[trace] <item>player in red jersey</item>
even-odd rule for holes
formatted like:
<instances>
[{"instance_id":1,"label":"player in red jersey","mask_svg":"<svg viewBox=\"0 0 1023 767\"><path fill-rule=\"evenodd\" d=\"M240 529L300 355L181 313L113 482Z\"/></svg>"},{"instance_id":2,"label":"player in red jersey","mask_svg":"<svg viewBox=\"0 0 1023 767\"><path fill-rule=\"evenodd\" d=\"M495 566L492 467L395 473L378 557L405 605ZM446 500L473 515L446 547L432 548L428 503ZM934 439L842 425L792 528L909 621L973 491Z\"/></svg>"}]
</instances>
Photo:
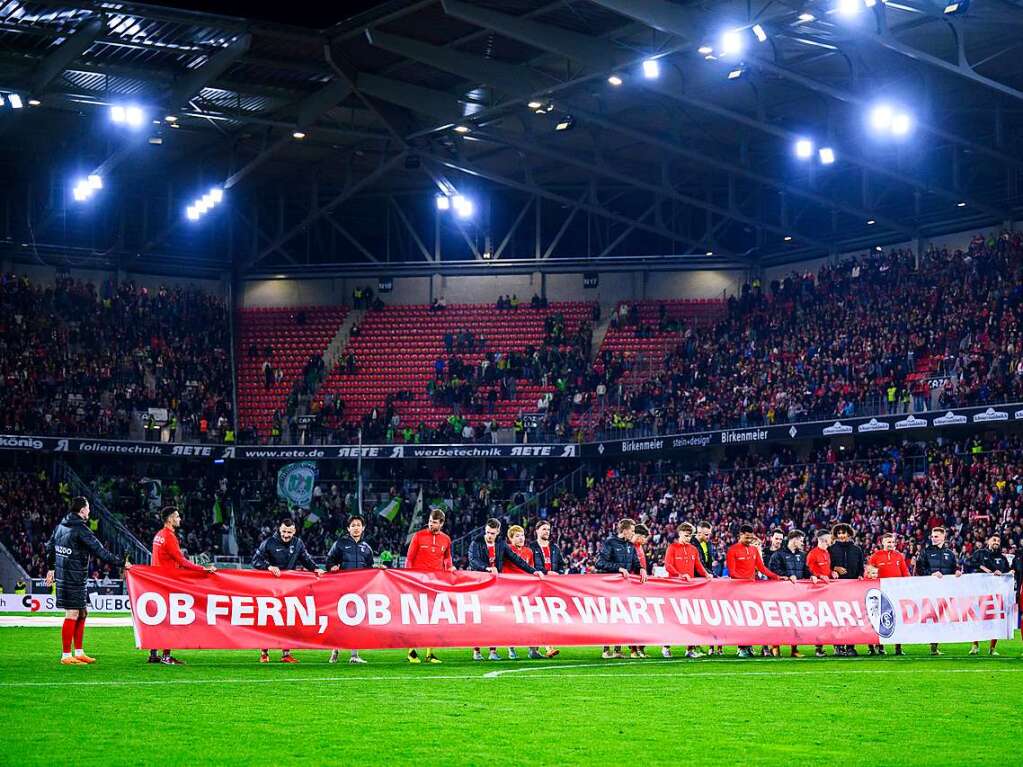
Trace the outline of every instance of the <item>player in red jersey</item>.
<instances>
[{"instance_id":1,"label":"player in red jersey","mask_svg":"<svg viewBox=\"0 0 1023 767\"><path fill-rule=\"evenodd\" d=\"M868 560L867 564L876 570L876 577L882 578L893 577L910 577L908 565L903 554L895 550L896 542L896 535L892 531L883 535L881 540L882 548L872 554ZM869 654L873 655L878 654L882 655L886 654L883 645L870 645ZM903 655L902 644L895 644L895 654L899 656Z\"/></svg>"},{"instance_id":2,"label":"player in red jersey","mask_svg":"<svg viewBox=\"0 0 1023 767\"><path fill-rule=\"evenodd\" d=\"M780 580L779 576L767 568L763 561L761 553L754 545L754 528L748 524L742 524L740 528L739 541L731 546L726 552L726 565L730 579L754 581L758 572L762 574L771 580ZM752 657L752 646L739 646L738 651L739 658L747 658Z\"/></svg>"},{"instance_id":3,"label":"player in red jersey","mask_svg":"<svg viewBox=\"0 0 1023 767\"><path fill-rule=\"evenodd\" d=\"M698 549L691 542L694 532L694 527L690 522L685 522L678 527L678 539L669 545L666 552L664 565L670 577L676 577L687 582L697 576L709 579L714 577L705 568L701 561ZM704 655L695 646L689 645L684 656L693 660ZM667 658L671 657L670 645L663 645L662 650L662 657Z\"/></svg>"},{"instance_id":4,"label":"player in red jersey","mask_svg":"<svg viewBox=\"0 0 1023 767\"><path fill-rule=\"evenodd\" d=\"M636 551L636 561L638 568L633 572L636 574L644 574L649 572L648 559L643 548L649 537L650 533L648 526L641 523L635 526L632 544ZM630 653L630 657L634 659L640 658L644 659L648 657L645 652L645 646L635 645L629 646Z\"/></svg>"},{"instance_id":5,"label":"player in red jersey","mask_svg":"<svg viewBox=\"0 0 1023 767\"><path fill-rule=\"evenodd\" d=\"M518 525L510 525L507 531L508 550L530 567L534 567L534 551L525 544L525 533L524 528ZM503 559L501 572L505 574L532 574L543 579L543 572L539 570L527 571L518 566L513 559L507 557ZM508 660L517 660L517 654L514 647L508 647Z\"/></svg>"},{"instance_id":6,"label":"player in red jersey","mask_svg":"<svg viewBox=\"0 0 1023 767\"><path fill-rule=\"evenodd\" d=\"M430 513L427 528L419 531L412 536L406 556L405 568L426 572L446 572L454 570L451 547L451 539L441 531L445 521L445 513L439 509L433 509ZM431 648L427 648L425 659L427 663L441 663L440 659L436 657ZM417 650L413 648L408 651L408 662L413 663L421 663Z\"/></svg>"},{"instance_id":7,"label":"player in red jersey","mask_svg":"<svg viewBox=\"0 0 1023 767\"><path fill-rule=\"evenodd\" d=\"M152 566L161 568L186 570L211 573L216 572L215 566L211 565L204 567L195 564L185 558L180 548L175 531L181 525L181 516L177 507L169 506L162 509L163 526L154 536L152 548ZM183 662L173 657L170 649L164 649L160 658L156 649L152 649L147 663L161 663L165 665L183 665Z\"/></svg>"},{"instance_id":8,"label":"player in red jersey","mask_svg":"<svg viewBox=\"0 0 1023 767\"><path fill-rule=\"evenodd\" d=\"M832 540L831 534L826 531L818 532L816 540L817 544L807 555L806 564L811 575L825 581L838 578L838 573L832 569L829 550ZM815 657L827 657L822 645L815 645Z\"/></svg>"}]
</instances>

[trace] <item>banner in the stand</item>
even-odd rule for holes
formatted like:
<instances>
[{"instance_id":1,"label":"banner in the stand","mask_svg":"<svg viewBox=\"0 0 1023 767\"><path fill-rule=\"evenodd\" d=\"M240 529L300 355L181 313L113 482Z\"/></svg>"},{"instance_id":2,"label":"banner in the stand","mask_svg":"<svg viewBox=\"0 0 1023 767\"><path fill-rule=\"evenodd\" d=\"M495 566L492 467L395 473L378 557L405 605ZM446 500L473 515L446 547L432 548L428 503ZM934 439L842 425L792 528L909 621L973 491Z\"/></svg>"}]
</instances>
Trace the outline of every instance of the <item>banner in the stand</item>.
<instances>
[{"instance_id":1,"label":"banner in the stand","mask_svg":"<svg viewBox=\"0 0 1023 767\"><path fill-rule=\"evenodd\" d=\"M292 462L329 460L480 459L602 459L634 458L642 460L659 459L675 452L717 446L792 442L848 436L902 438L909 435L921 435L925 429L941 435L954 430L980 430L1023 422L1023 402L911 414L901 414L760 426L598 441L590 443L457 444L255 445L191 444L19 435L0 435L0 450L140 457L157 457L222 461L245 460L271 460Z\"/></svg>"},{"instance_id":2,"label":"banner in the stand","mask_svg":"<svg viewBox=\"0 0 1023 767\"><path fill-rule=\"evenodd\" d=\"M893 641L948 641L949 637L977 639L1011 637L1016 613L1011 579L972 575L950 584L944 596L935 591L936 578L901 579L890 596L884 580L837 581L829 584L652 579L644 583L617 575L503 576L470 572L434 573L373 569L324 575L290 572L277 577L263 571L227 571L205 574L136 566L127 574L138 647L175 649L333 648L365 649L423 647L637 644L860 644ZM955 606L931 611L925 606L942 599L956 599Z\"/></svg>"}]
</instances>

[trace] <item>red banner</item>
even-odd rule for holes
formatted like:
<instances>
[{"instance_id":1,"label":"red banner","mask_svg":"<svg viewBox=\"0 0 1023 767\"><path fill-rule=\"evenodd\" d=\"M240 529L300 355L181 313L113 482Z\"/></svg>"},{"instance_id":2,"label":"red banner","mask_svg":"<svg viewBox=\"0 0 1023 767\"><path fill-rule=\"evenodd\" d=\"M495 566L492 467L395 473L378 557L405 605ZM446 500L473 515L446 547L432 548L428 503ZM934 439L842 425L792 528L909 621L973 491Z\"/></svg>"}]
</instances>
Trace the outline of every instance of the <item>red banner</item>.
<instances>
[{"instance_id":1,"label":"red banner","mask_svg":"<svg viewBox=\"0 0 1023 767\"><path fill-rule=\"evenodd\" d=\"M880 641L868 611L867 592L878 589L880 581L839 581L826 584L717 580L626 579L619 575L521 576L470 572L436 573L373 569L317 576L303 572L289 572L276 577L265 571L225 571L209 574L135 566L127 574L138 647L179 649L330 648L369 649L423 647L638 644L645 645L862 644Z\"/></svg>"}]
</instances>

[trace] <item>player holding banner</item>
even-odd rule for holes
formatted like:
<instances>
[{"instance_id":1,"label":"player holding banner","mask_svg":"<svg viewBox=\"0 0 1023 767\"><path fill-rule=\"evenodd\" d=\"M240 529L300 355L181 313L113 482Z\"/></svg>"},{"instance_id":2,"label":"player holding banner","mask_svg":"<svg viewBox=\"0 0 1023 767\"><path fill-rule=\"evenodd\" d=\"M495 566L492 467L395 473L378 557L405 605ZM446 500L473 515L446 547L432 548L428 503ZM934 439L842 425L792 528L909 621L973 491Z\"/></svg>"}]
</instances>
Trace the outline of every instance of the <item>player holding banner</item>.
<instances>
[{"instance_id":1,"label":"player holding banner","mask_svg":"<svg viewBox=\"0 0 1023 767\"><path fill-rule=\"evenodd\" d=\"M324 574L324 570L319 567L312 558L301 539L296 536L296 525L293 519L285 518L280 523L276 533L262 542L252 557L253 569L266 570L276 577L280 577L282 571L293 570L299 565L319 576ZM282 663L298 663L297 659L292 656L290 649L282 649ZM261 649L260 663L269 663L269 649Z\"/></svg>"},{"instance_id":2,"label":"player holding banner","mask_svg":"<svg viewBox=\"0 0 1023 767\"><path fill-rule=\"evenodd\" d=\"M193 563L184 556L180 548L175 531L181 525L181 516L177 507L169 506L162 510L163 527L154 536L152 548L152 566L166 568L211 573L217 572L215 566L211 565L204 567ZM156 649L151 649L148 664L161 663L165 665L183 665L183 661L173 657L170 649L165 648L160 658Z\"/></svg>"},{"instance_id":3,"label":"player holding banner","mask_svg":"<svg viewBox=\"0 0 1023 767\"><path fill-rule=\"evenodd\" d=\"M435 508L431 510L427 528L419 531L413 535L408 548L405 564L406 569L428 572L443 572L454 571L451 547L451 539L441 531L445 521L444 511ZM408 651L408 662L417 664L422 662L415 648ZM441 663L440 659L436 657L431 648L427 648L425 659L427 663Z\"/></svg>"},{"instance_id":4,"label":"player holding banner","mask_svg":"<svg viewBox=\"0 0 1023 767\"><path fill-rule=\"evenodd\" d=\"M85 665L94 663L95 659L86 655L83 647L85 623L88 613L86 587L90 555L113 566L121 565L120 560L103 546L87 526L90 510L87 498L79 496L71 500L71 509L55 530L45 545L48 568L45 581L48 587L56 583L56 608L66 610L62 630L62 665ZM132 566L125 561L123 568L128 571ZM72 643L75 649L72 655Z\"/></svg>"}]
</instances>

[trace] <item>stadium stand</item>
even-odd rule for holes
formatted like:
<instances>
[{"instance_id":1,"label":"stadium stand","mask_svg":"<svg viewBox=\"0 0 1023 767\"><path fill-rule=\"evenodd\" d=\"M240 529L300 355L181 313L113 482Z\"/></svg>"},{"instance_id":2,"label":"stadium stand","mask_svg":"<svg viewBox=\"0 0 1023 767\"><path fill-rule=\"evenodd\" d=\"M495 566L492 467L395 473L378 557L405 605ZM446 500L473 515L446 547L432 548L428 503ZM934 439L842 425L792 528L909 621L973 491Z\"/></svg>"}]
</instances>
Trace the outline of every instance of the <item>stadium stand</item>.
<instances>
[{"instance_id":1,"label":"stadium stand","mask_svg":"<svg viewBox=\"0 0 1023 767\"><path fill-rule=\"evenodd\" d=\"M494 419L500 426L510 426L521 411L534 412L540 395L553 390L553 382L543 385L522 378L503 388L496 377L479 387L458 407L428 393L427 384L466 378L466 373L451 375L451 361L475 369L486 359L498 366L494 354L522 353L545 345L545 319L563 314L566 334L576 333L592 316L593 305L581 302L553 303L543 309L524 304L516 309L496 310L493 305L452 305L439 309L425 305L390 306L368 313L341 355L353 354L352 367L340 363L320 389L321 401L337 410L340 400L344 412L329 419L336 426L343 422L360 422L377 411L379 422L386 409L399 417L394 426L439 426L454 414L464 412ZM490 391L497 393L491 410L486 396ZM459 346L463 336L469 343Z\"/></svg>"},{"instance_id":2,"label":"stadium stand","mask_svg":"<svg viewBox=\"0 0 1023 767\"><path fill-rule=\"evenodd\" d=\"M0 366L5 380L0 399L0 428L9 433L138 437L142 414L150 408L163 408L176 417L180 436L197 435L200 419L213 423L231 415L230 335L226 307L222 298L192 289L162 287L152 291L129 282L96 284L58 277L52 286L34 285L27 278L9 274L0 279Z\"/></svg>"},{"instance_id":3,"label":"stadium stand","mask_svg":"<svg viewBox=\"0 0 1023 767\"><path fill-rule=\"evenodd\" d=\"M289 404L289 397L310 358L315 355L323 355L348 313L347 307L254 308L242 309L238 315L238 338L237 353L239 425L241 429L255 430L256 440L270 441L276 428L279 432Z\"/></svg>"}]
</instances>

